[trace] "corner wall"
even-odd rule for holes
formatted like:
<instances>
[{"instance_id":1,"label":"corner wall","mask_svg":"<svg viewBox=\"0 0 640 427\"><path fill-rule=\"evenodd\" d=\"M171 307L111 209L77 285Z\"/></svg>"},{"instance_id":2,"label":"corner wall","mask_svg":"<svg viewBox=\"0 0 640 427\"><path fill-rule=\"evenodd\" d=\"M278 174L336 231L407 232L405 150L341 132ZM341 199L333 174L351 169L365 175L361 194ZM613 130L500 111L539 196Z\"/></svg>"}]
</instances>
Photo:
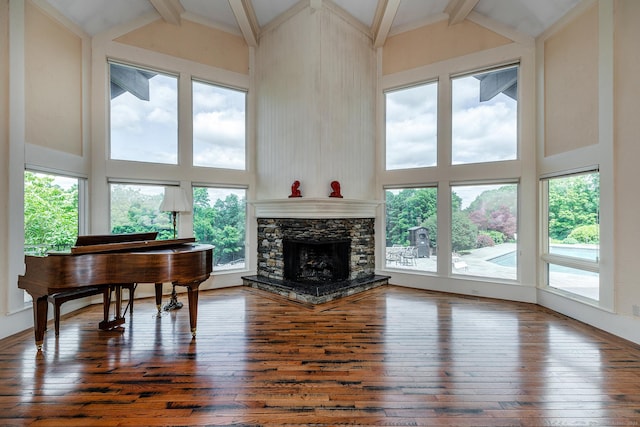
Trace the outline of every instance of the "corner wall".
<instances>
[{"instance_id":1,"label":"corner wall","mask_svg":"<svg viewBox=\"0 0 640 427\"><path fill-rule=\"evenodd\" d=\"M9 186L9 0L0 0L0 172L0 200L8 202L0 203L0 271L4 272L8 271L8 220L9 214L8 210ZM0 320L8 311L7 298L0 298ZM3 291L1 295L7 295L4 291L7 286L7 275L0 275L0 287Z\"/></svg>"},{"instance_id":2,"label":"corner wall","mask_svg":"<svg viewBox=\"0 0 640 427\"><path fill-rule=\"evenodd\" d=\"M256 117L257 199L286 199L295 180L299 180L303 197L327 198L331 191L330 183L337 179L341 184L344 198L370 200L375 197L375 104L376 74L375 55L370 38L325 7L315 10L307 7L262 36L256 52Z\"/></svg>"},{"instance_id":3,"label":"corner wall","mask_svg":"<svg viewBox=\"0 0 640 427\"><path fill-rule=\"evenodd\" d=\"M640 122L638 115L640 108L640 87L638 70L640 70L640 50L637 45L640 38L640 2L633 0L618 0L615 5L614 107L614 135L615 215L614 219L615 227L614 242L616 242L615 255L615 304L623 315L633 316L640 329L640 317L634 314L634 305L640 307L640 280L638 272L638 259L640 239L640 199L638 195L638 182L640 178L640 171L638 164L640 157Z\"/></svg>"}]
</instances>

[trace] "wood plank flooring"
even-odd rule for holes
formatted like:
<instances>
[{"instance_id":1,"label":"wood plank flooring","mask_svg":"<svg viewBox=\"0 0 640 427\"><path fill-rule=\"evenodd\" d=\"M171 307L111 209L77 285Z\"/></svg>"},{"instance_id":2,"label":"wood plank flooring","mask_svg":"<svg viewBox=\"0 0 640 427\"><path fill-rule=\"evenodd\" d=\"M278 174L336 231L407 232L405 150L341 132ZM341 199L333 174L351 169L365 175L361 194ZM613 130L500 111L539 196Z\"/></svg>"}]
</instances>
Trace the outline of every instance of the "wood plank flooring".
<instances>
[{"instance_id":1,"label":"wood plank flooring","mask_svg":"<svg viewBox=\"0 0 640 427\"><path fill-rule=\"evenodd\" d=\"M153 299L139 299L123 333L98 331L102 308L95 305L63 317L57 340L50 324L42 353L37 354L31 330L0 341L0 425L71 426L245 425L250 426L310 425L315 426L357 425L432 426L640 426L640 347L534 305L444 294L384 285L369 291L312 308L265 292L245 287L201 292L197 335L192 341L186 307L157 318Z\"/></svg>"}]
</instances>

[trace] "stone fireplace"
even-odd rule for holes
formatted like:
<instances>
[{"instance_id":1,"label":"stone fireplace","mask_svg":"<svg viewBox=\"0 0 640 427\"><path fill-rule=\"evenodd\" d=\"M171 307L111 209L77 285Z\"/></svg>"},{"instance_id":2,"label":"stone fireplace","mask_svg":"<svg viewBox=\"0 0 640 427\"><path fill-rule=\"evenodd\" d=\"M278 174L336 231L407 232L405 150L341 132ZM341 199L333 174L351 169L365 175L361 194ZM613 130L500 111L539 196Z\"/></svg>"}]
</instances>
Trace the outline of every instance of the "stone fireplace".
<instances>
[{"instance_id":1,"label":"stone fireplace","mask_svg":"<svg viewBox=\"0 0 640 427\"><path fill-rule=\"evenodd\" d=\"M271 291L303 302L320 303L359 292L388 282L388 277L375 275L375 218L328 218L299 218L257 217L257 275L243 278L245 285ZM300 207L303 203L298 202L295 206Z\"/></svg>"},{"instance_id":2,"label":"stone fireplace","mask_svg":"<svg viewBox=\"0 0 640 427\"><path fill-rule=\"evenodd\" d=\"M349 254L344 258L346 273L343 277L322 281L327 282L345 280L363 279L374 275L375 263L374 218L368 218L322 218L316 219L296 218L258 218L258 276L274 279L307 282L295 277L285 277L285 264L295 262L291 259L285 260L285 253L292 250L297 251L304 250L307 256L324 254L325 259L330 258L333 263L340 263L338 254L332 252L340 249L342 255ZM293 258L296 254L288 254Z\"/></svg>"}]
</instances>

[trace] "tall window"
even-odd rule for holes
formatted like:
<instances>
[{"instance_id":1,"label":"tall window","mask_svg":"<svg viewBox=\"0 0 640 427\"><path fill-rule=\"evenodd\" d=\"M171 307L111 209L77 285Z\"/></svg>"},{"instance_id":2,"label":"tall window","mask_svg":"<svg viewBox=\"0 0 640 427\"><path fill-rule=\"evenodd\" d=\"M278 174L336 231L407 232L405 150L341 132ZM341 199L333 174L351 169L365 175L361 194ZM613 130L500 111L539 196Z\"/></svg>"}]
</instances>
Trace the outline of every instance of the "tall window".
<instances>
[{"instance_id":1,"label":"tall window","mask_svg":"<svg viewBox=\"0 0 640 427\"><path fill-rule=\"evenodd\" d=\"M42 255L51 250L62 251L69 250L75 242L79 232L79 184L85 181L75 178L30 171L24 171L24 250L26 254Z\"/></svg>"},{"instance_id":2,"label":"tall window","mask_svg":"<svg viewBox=\"0 0 640 427\"><path fill-rule=\"evenodd\" d=\"M245 169L245 124L246 92L235 90L198 81L193 81L193 165L197 166L236 169Z\"/></svg>"},{"instance_id":3,"label":"tall window","mask_svg":"<svg viewBox=\"0 0 640 427\"><path fill-rule=\"evenodd\" d=\"M395 171L381 174L386 196L386 268L399 268L433 272L443 275L484 277L493 279L518 280L518 250L517 246L519 177L514 175L514 162L519 160L518 122L519 64L508 64L479 71L453 74L439 73L436 81L385 90L386 119L385 171ZM408 248L410 254L421 236L428 240L429 257L418 255L416 260L400 255ZM450 190L450 206L438 205L438 188ZM438 230L436 211L449 217L450 230ZM419 181L433 183L433 187L414 188ZM438 129L438 124L449 123L444 129ZM447 99L452 102L438 103L438 99ZM449 199L440 194L440 202ZM445 271L438 271L437 264L441 269L449 265ZM424 168L420 173L413 168ZM438 84L448 80L450 84Z\"/></svg>"},{"instance_id":4,"label":"tall window","mask_svg":"<svg viewBox=\"0 0 640 427\"><path fill-rule=\"evenodd\" d=\"M436 254L437 230L437 188L433 187L421 188L388 189L385 191L386 197L386 259L385 264L387 268L399 268L433 272L437 271Z\"/></svg>"},{"instance_id":5,"label":"tall window","mask_svg":"<svg viewBox=\"0 0 640 427\"><path fill-rule=\"evenodd\" d=\"M214 245L214 264L218 270L223 269L245 268L246 189L234 188L227 188L205 187L193 187L193 219L194 235L197 241Z\"/></svg>"},{"instance_id":6,"label":"tall window","mask_svg":"<svg viewBox=\"0 0 640 427\"><path fill-rule=\"evenodd\" d=\"M424 84L387 92L385 93L386 105L386 170L402 169L435 166L437 162L437 96L438 86L436 82Z\"/></svg>"},{"instance_id":7,"label":"tall window","mask_svg":"<svg viewBox=\"0 0 640 427\"><path fill-rule=\"evenodd\" d=\"M110 96L111 100L110 117L110 159L171 164L178 164L178 138L178 103L177 76L115 63L109 63L110 77Z\"/></svg>"},{"instance_id":8,"label":"tall window","mask_svg":"<svg viewBox=\"0 0 640 427\"><path fill-rule=\"evenodd\" d=\"M599 172L593 171L587 173L549 178L543 181L546 211L546 237L543 259L545 263L548 286L595 300L599 300L599 203L600 196Z\"/></svg>"},{"instance_id":9,"label":"tall window","mask_svg":"<svg viewBox=\"0 0 640 427\"><path fill-rule=\"evenodd\" d=\"M518 131L517 109L518 65L486 72L452 78L452 165L509 160L518 158Z\"/></svg>"},{"instance_id":10,"label":"tall window","mask_svg":"<svg viewBox=\"0 0 640 427\"><path fill-rule=\"evenodd\" d=\"M457 274L517 280L517 213L518 185L506 183L494 185L464 185L452 186L451 203L451 215L452 273Z\"/></svg>"},{"instance_id":11,"label":"tall window","mask_svg":"<svg viewBox=\"0 0 640 427\"><path fill-rule=\"evenodd\" d=\"M160 185L142 185L119 183L110 183L110 192L111 232L115 234L149 232L158 232L157 240L173 239L173 228L170 214L166 212L160 212L159 208L163 199L165 187Z\"/></svg>"}]
</instances>

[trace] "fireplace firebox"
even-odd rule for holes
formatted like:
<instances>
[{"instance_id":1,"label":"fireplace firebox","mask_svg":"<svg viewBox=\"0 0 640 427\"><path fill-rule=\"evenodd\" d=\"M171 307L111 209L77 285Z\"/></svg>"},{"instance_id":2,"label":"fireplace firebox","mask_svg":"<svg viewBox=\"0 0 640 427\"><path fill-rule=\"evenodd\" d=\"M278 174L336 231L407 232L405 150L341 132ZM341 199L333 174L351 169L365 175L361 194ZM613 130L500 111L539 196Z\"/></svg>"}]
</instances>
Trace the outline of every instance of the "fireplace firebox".
<instances>
[{"instance_id":1,"label":"fireplace firebox","mask_svg":"<svg viewBox=\"0 0 640 427\"><path fill-rule=\"evenodd\" d=\"M349 279L349 264L351 243L350 239L318 240L309 240L283 239L284 279L297 282L308 283L323 283L343 281Z\"/></svg>"}]
</instances>

